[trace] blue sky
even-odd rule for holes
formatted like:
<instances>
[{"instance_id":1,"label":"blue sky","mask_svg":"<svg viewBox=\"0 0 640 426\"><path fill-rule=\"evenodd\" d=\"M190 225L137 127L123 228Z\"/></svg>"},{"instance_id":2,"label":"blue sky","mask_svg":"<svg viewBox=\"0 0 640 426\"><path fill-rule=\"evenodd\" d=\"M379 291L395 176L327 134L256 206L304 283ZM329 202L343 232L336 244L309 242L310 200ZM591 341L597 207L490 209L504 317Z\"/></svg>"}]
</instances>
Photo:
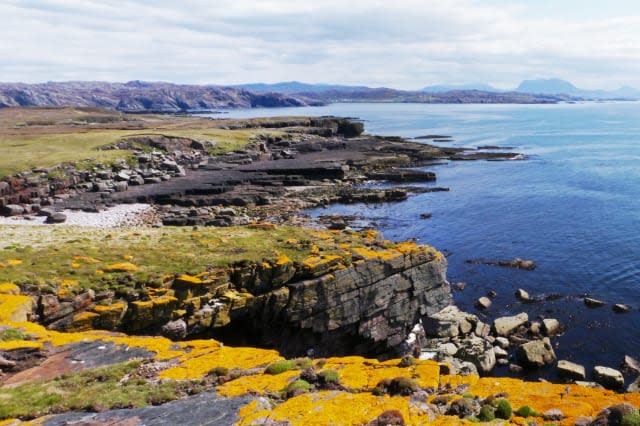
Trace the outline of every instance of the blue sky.
<instances>
[{"instance_id":1,"label":"blue sky","mask_svg":"<svg viewBox=\"0 0 640 426\"><path fill-rule=\"evenodd\" d=\"M614 88L624 85L640 86L640 2L628 0L591 1L565 0L349 0L303 1L299 0L64 0L0 0L0 81L100 80L127 81L132 79L224 84L297 80L417 89L427 85L484 82L503 88L515 87L522 79L551 77L568 79L583 88Z\"/></svg>"}]
</instances>

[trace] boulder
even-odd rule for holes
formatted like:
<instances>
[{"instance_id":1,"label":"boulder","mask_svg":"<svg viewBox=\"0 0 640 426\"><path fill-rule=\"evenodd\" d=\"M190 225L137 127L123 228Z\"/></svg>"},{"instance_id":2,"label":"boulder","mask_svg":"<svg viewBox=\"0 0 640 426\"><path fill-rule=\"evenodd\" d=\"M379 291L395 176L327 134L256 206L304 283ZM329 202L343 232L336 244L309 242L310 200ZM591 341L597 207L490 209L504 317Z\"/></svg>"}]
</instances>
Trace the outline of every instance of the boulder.
<instances>
[{"instance_id":1,"label":"boulder","mask_svg":"<svg viewBox=\"0 0 640 426\"><path fill-rule=\"evenodd\" d=\"M423 325L427 336L434 337L453 337L458 336L461 332L465 334L469 332L473 329L473 325L477 323L477 318L473 315L460 311L456 306L448 306L440 311L423 319Z\"/></svg>"},{"instance_id":2,"label":"boulder","mask_svg":"<svg viewBox=\"0 0 640 426\"><path fill-rule=\"evenodd\" d=\"M496 357L493 346L485 340L474 336L462 342L456 354L456 358L473 363L481 373L488 373L495 367L496 361Z\"/></svg>"},{"instance_id":3,"label":"boulder","mask_svg":"<svg viewBox=\"0 0 640 426\"><path fill-rule=\"evenodd\" d=\"M613 305L613 311L617 313L626 313L630 311L631 309L631 307L629 305L625 304L617 304Z\"/></svg>"},{"instance_id":4,"label":"boulder","mask_svg":"<svg viewBox=\"0 0 640 426\"><path fill-rule=\"evenodd\" d=\"M631 356L625 355L622 362L621 367L622 371L629 373L636 374L640 374L640 362Z\"/></svg>"},{"instance_id":5,"label":"boulder","mask_svg":"<svg viewBox=\"0 0 640 426\"><path fill-rule=\"evenodd\" d=\"M64 213L58 212L56 212L46 218L46 223L51 224L56 224L63 223L66 221L67 217Z\"/></svg>"},{"instance_id":6,"label":"boulder","mask_svg":"<svg viewBox=\"0 0 640 426\"><path fill-rule=\"evenodd\" d=\"M182 319L178 319L167 323L161 328L162 335L170 339L175 340L179 340L184 339L187 335L187 326L186 322Z\"/></svg>"},{"instance_id":7,"label":"boulder","mask_svg":"<svg viewBox=\"0 0 640 426\"><path fill-rule=\"evenodd\" d=\"M627 392L640 392L640 377L639 375L627 388Z\"/></svg>"},{"instance_id":8,"label":"boulder","mask_svg":"<svg viewBox=\"0 0 640 426\"><path fill-rule=\"evenodd\" d=\"M558 320L556 319L543 319L542 324L542 328L546 335L550 336L558 332L560 328L560 324Z\"/></svg>"},{"instance_id":9,"label":"boulder","mask_svg":"<svg viewBox=\"0 0 640 426\"><path fill-rule=\"evenodd\" d=\"M593 370L593 375L594 381L600 384L604 387L608 389L621 389L624 385L624 378L621 372L617 370L608 367L600 366L595 366Z\"/></svg>"},{"instance_id":10,"label":"boulder","mask_svg":"<svg viewBox=\"0 0 640 426\"><path fill-rule=\"evenodd\" d=\"M478 336L479 337L486 337L490 334L491 328L488 324L484 323L485 322L478 321L476 324L474 331L474 334Z\"/></svg>"},{"instance_id":11,"label":"boulder","mask_svg":"<svg viewBox=\"0 0 640 426\"><path fill-rule=\"evenodd\" d=\"M508 354L509 355L507 351L499 346L494 346L494 351L496 358L508 358Z\"/></svg>"},{"instance_id":12,"label":"boulder","mask_svg":"<svg viewBox=\"0 0 640 426\"><path fill-rule=\"evenodd\" d=\"M500 347L505 350L509 348L510 344L509 340L507 338L503 337L498 337L495 339L495 343Z\"/></svg>"},{"instance_id":13,"label":"boulder","mask_svg":"<svg viewBox=\"0 0 640 426\"><path fill-rule=\"evenodd\" d=\"M530 296L529 293L522 289L518 289L515 294L518 299L524 301L528 301L530 300Z\"/></svg>"},{"instance_id":14,"label":"boulder","mask_svg":"<svg viewBox=\"0 0 640 426\"><path fill-rule=\"evenodd\" d=\"M508 336L517 330L521 326L525 324L528 320L528 315L524 313L517 314L519 315L498 318L494 320L494 324L493 326L497 334L504 337Z\"/></svg>"},{"instance_id":15,"label":"boulder","mask_svg":"<svg viewBox=\"0 0 640 426\"><path fill-rule=\"evenodd\" d=\"M637 412L636 408L632 405L628 403L622 403L612 406L608 407L602 410L591 424L595 426L608 426L621 425L623 417L633 413ZM633 422L628 424L634 424Z\"/></svg>"},{"instance_id":16,"label":"boulder","mask_svg":"<svg viewBox=\"0 0 640 426\"><path fill-rule=\"evenodd\" d=\"M4 216L17 216L22 214L25 212L25 208L23 206L15 204L7 204L9 205L3 206L0 210L0 214Z\"/></svg>"},{"instance_id":17,"label":"boulder","mask_svg":"<svg viewBox=\"0 0 640 426\"><path fill-rule=\"evenodd\" d=\"M565 360L559 360L557 366L557 373L559 377L571 380L585 380L586 374L584 366Z\"/></svg>"},{"instance_id":18,"label":"boulder","mask_svg":"<svg viewBox=\"0 0 640 426\"><path fill-rule=\"evenodd\" d=\"M586 306L593 308L605 306L603 305L607 304L603 301L593 298L589 297L585 297L583 300Z\"/></svg>"},{"instance_id":19,"label":"boulder","mask_svg":"<svg viewBox=\"0 0 640 426\"><path fill-rule=\"evenodd\" d=\"M535 340L521 345L516 351L516 356L521 365L526 368L540 368L551 364L556 361L556 356L548 339L543 340Z\"/></svg>"},{"instance_id":20,"label":"boulder","mask_svg":"<svg viewBox=\"0 0 640 426\"><path fill-rule=\"evenodd\" d=\"M482 309L488 309L491 305L492 304L491 300L487 297L481 297L477 300L476 305L476 306Z\"/></svg>"}]
</instances>

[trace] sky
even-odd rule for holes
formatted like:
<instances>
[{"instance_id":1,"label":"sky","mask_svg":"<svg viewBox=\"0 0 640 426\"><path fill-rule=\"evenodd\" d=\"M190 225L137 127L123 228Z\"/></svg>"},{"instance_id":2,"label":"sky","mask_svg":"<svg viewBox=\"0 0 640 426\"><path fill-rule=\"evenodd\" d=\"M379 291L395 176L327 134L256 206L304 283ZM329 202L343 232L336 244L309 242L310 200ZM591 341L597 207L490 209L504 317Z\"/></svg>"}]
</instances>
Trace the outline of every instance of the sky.
<instances>
[{"instance_id":1,"label":"sky","mask_svg":"<svg viewBox=\"0 0 640 426\"><path fill-rule=\"evenodd\" d=\"M516 87L523 78L564 78L585 89L612 89L625 85L640 87L640 3L636 0L289 0L99 0L0 0L0 82L33 82L81 80L122 81L139 80L197 84L229 84L299 80L314 83L335 83L415 89L434 84L489 83L504 89Z\"/></svg>"}]
</instances>

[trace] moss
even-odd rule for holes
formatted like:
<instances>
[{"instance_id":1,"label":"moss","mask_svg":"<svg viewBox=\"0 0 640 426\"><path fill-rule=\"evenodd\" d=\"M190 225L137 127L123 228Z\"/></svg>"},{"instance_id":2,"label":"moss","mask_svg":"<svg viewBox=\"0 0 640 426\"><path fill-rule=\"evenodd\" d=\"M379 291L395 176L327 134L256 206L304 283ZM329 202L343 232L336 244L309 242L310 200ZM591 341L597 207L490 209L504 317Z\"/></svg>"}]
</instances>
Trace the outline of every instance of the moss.
<instances>
[{"instance_id":1,"label":"moss","mask_svg":"<svg viewBox=\"0 0 640 426\"><path fill-rule=\"evenodd\" d=\"M294 364L295 368L304 369L313 367L313 363L311 359L307 357L302 357L304 358L296 358L292 360L293 364Z\"/></svg>"},{"instance_id":2,"label":"moss","mask_svg":"<svg viewBox=\"0 0 640 426\"><path fill-rule=\"evenodd\" d=\"M403 368L412 366L416 365L416 360L414 357L410 356L406 356L404 357L403 357L398 365Z\"/></svg>"},{"instance_id":3,"label":"moss","mask_svg":"<svg viewBox=\"0 0 640 426\"><path fill-rule=\"evenodd\" d=\"M297 394L309 392L313 387L312 385L307 382L303 380L296 380L288 385L285 390L286 394L289 396L297 395Z\"/></svg>"},{"instance_id":4,"label":"moss","mask_svg":"<svg viewBox=\"0 0 640 426\"><path fill-rule=\"evenodd\" d=\"M333 369L328 369L322 371L318 373L318 377L321 383L326 385L329 384L338 384L340 380L340 377L339 372Z\"/></svg>"},{"instance_id":5,"label":"moss","mask_svg":"<svg viewBox=\"0 0 640 426\"><path fill-rule=\"evenodd\" d=\"M521 406L516 412L515 410L515 415L521 417L526 418L531 416L536 417L534 416L538 416L538 414L534 409L529 406Z\"/></svg>"},{"instance_id":6,"label":"moss","mask_svg":"<svg viewBox=\"0 0 640 426\"><path fill-rule=\"evenodd\" d=\"M278 361L268 365L264 372L265 374L274 375L280 374L295 368L294 362L289 360L285 360L281 361Z\"/></svg>"},{"instance_id":7,"label":"moss","mask_svg":"<svg viewBox=\"0 0 640 426\"><path fill-rule=\"evenodd\" d=\"M636 410L635 412L625 415L621 420L620 425L623 426L640 426L640 413Z\"/></svg>"},{"instance_id":8,"label":"moss","mask_svg":"<svg viewBox=\"0 0 640 426\"><path fill-rule=\"evenodd\" d=\"M14 341L18 340L22 340L26 339L24 334L21 330L13 328L5 328L1 330L0 331L0 342Z\"/></svg>"},{"instance_id":9,"label":"moss","mask_svg":"<svg viewBox=\"0 0 640 426\"><path fill-rule=\"evenodd\" d=\"M489 405L484 405L481 409L479 414L478 415L478 419L483 422L488 422L494 420L496 417L495 412L493 407Z\"/></svg>"},{"instance_id":10,"label":"moss","mask_svg":"<svg viewBox=\"0 0 640 426\"><path fill-rule=\"evenodd\" d=\"M216 376L220 377L229 375L230 369L226 367L216 366L218 367L216 367L209 371L208 375Z\"/></svg>"},{"instance_id":11,"label":"moss","mask_svg":"<svg viewBox=\"0 0 640 426\"><path fill-rule=\"evenodd\" d=\"M507 420L511 418L512 414L512 408L510 402L505 399L500 399L496 401L496 407L495 416L498 418Z\"/></svg>"}]
</instances>

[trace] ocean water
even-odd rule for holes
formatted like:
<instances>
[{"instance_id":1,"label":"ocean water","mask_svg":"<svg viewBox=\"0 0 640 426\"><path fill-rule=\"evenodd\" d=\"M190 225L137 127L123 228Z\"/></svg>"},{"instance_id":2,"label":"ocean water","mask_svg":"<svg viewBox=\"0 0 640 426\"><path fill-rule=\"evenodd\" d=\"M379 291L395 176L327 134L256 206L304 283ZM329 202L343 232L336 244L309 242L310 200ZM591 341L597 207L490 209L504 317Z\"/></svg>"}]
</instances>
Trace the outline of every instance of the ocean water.
<instances>
[{"instance_id":1,"label":"ocean water","mask_svg":"<svg viewBox=\"0 0 640 426\"><path fill-rule=\"evenodd\" d=\"M227 116L239 117L287 115L335 115L365 119L366 132L376 134L415 137L428 134L451 135L455 141L446 145L469 147L488 145L509 147L528 156L526 161L489 161L455 162L425 168L437 173L437 182L431 185L449 187L451 191L414 195L404 202L387 204L336 205L311 211L312 215L339 213L363 215L375 223L389 240L416 238L448 253L450 282L467 282L465 290L453 292L457 305L490 321L498 316L527 312L532 320L538 317L558 318L566 328L563 336L553 339L557 356L586 365L588 373L594 365L618 366L625 354L640 358L640 103L622 103L588 103L549 105L433 105L411 104L335 104L324 107L234 111ZM464 260L480 258L511 259L516 257L534 260L539 267L533 271L469 264ZM518 302L513 293L521 287L533 296L560 295L558 300L529 304ZM480 312L474 308L474 301L491 290L498 294L488 311ZM608 306L595 309L585 307L581 298L586 294L604 300ZM628 303L633 309L629 314L617 314L611 310L614 303ZM532 373L532 377L554 377L553 369ZM431 220L420 219L421 213L432 213ZM504 367L495 371L498 375L507 373Z\"/></svg>"}]
</instances>

